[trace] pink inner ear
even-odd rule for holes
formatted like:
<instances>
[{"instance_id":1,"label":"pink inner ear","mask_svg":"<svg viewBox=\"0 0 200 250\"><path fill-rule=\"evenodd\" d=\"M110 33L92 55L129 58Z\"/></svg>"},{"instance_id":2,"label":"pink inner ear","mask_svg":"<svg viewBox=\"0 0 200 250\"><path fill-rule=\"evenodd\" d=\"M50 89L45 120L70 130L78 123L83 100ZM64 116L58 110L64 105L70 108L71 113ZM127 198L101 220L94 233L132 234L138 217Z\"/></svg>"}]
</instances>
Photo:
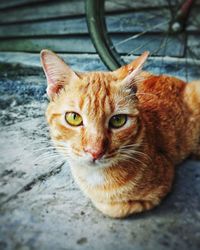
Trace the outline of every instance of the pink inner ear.
<instances>
[{"instance_id":1,"label":"pink inner ear","mask_svg":"<svg viewBox=\"0 0 200 250\"><path fill-rule=\"evenodd\" d=\"M129 82L141 71L144 64L148 57L149 53L148 51L145 51L142 55L138 57L133 61L129 64L125 65L118 69L114 71L113 70L113 74L120 80L123 80L123 83Z\"/></svg>"},{"instance_id":2,"label":"pink inner ear","mask_svg":"<svg viewBox=\"0 0 200 250\"><path fill-rule=\"evenodd\" d=\"M64 62L61 58L51 51L47 50L43 50L42 52L41 50L41 61L47 80L48 85L47 89L47 93L50 98L51 99L52 99L54 94L57 94L60 90L65 84L69 84L72 78L77 79L78 79L78 77L74 71Z\"/></svg>"},{"instance_id":3,"label":"pink inner ear","mask_svg":"<svg viewBox=\"0 0 200 250\"><path fill-rule=\"evenodd\" d=\"M47 88L47 95L52 99L54 95L58 93L60 90L61 88L62 90L63 86L54 84L49 84Z\"/></svg>"},{"instance_id":4,"label":"pink inner ear","mask_svg":"<svg viewBox=\"0 0 200 250\"><path fill-rule=\"evenodd\" d=\"M50 85L54 85L55 84L53 80L50 76L50 74L48 74L49 68L48 70L48 66L45 62L45 60L43 60L43 66L45 74L47 79L47 83Z\"/></svg>"},{"instance_id":5,"label":"pink inner ear","mask_svg":"<svg viewBox=\"0 0 200 250\"><path fill-rule=\"evenodd\" d=\"M132 71L131 69L131 73L127 75L125 79L123 80L123 84L131 84L131 83L134 79L141 71L144 64L148 57L149 53L150 52L146 51L132 63L130 64ZM133 68L133 64L135 64L134 66Z\"/></svg>"}]
</instances>

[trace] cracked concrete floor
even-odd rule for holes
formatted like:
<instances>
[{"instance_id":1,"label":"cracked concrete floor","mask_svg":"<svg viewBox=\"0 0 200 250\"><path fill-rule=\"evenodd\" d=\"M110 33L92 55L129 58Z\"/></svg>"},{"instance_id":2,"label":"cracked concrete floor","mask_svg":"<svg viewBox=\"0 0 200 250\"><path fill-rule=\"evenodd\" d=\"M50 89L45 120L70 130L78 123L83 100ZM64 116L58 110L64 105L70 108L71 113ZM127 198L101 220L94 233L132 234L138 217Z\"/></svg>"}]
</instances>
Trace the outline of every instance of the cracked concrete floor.
<instances>
[{"instance_id":1,"label":"cracked concrete floor","mask_svg":"<svg viewBox=\"0 0 200 250\"><path fill-rule=\"evenodd\" d=\"M27 81L35 78L31 75L23 79L14 77L8 82L8 78L2 78L1 86L0 111L0 202L0 249L15 249L19 250L38 249L46 250L53 249L88 249L113 249L162 250L171 249L196 250L200 248L200 162L187 160L177 168L177 175L172 192L159 207L149 212L123 220L116 220L105 217L93 207L89 200L85 198L72 179L68 166L61 157L48 157L45 153L50 144L48 136L48 131L44 115L46 104L44 93L44 80L41 76L41 84L31 88ZM12 84L20 85L19 90L13 92ZM11 89L5 92L4 84ZM31 98L38 93L39 98Z\"/></svg>"}]
</instances>

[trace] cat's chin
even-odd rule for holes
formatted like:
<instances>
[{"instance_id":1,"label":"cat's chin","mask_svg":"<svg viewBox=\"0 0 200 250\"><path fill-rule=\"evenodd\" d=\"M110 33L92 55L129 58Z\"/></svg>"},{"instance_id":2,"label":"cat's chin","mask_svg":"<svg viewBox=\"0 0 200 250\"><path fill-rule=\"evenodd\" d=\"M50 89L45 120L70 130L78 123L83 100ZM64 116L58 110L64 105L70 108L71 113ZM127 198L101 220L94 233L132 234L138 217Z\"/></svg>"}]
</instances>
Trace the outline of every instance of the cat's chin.
<instances>
[{"instance_id":1,"label":"cat's chin","mask_svg":"<svg viewBox=\"0 0 200 250\"><path fill-rule=\"evenodd\" d=\"M91 160L90 161L86 161L88 162L86 163L88 167L97 168L105 168L109 166L111 164L103 160L99 160L95 161Z\"/></svg>"},{"instance_id":2,"label":"cat's chin","mask_svg":"<svg viewBox=\"0 0 200 250\"><path fill-rule=\"evenodd\" d=\"M112 162L104 159L102 159L94 161L91 159L85 159L81 157L74 157L69 159L68 158L69 163L72 167L75 166L83 167L94 168L107 168L111 166L112 164Z\"/></svg>"}]
</instances>

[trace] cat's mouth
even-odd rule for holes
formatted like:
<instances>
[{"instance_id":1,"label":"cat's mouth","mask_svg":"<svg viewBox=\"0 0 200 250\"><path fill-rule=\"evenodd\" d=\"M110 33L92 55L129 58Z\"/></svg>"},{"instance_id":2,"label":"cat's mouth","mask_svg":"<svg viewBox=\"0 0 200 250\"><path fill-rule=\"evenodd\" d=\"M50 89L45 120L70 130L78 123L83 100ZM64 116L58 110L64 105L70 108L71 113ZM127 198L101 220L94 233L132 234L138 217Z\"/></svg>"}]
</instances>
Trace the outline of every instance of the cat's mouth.
<instances>
[{"instance_id":1,"label":"cat's mouth","mask_svg":"<svg viewBox=\"0 0 200 250\"><path fill-rule=\"evenodd\" d=\"M95 159L90 156L86 154L82 154L75 152L74 151L71 155L71 158L72 166L74 162L75 163L83 166L92 167L96 167L101 168L108 167L112 165L114 160L114 155L112 154L113 155L106 154L101 157L102 158L96 159Z\"/></svg>"}]
</instances>

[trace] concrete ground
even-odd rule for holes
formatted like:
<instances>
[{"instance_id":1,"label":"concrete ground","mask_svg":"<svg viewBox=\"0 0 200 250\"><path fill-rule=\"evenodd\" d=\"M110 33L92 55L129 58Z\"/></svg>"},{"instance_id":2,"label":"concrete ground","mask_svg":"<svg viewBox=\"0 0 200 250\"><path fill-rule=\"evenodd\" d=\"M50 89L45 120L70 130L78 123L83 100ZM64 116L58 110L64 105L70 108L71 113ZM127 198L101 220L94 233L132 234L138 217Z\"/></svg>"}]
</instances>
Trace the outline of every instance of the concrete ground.
<instances>
[{"instance_id":1,"label":"concrete ground","mask_svg":"<svg viewBox=\"0 0 200 250\"><path fill-rule=\"evenodd\" d=\"M169 249L200 250L200 161L187 160L177 168L177 175L172 191L159 207L151 211L122 220L111 219L104 216L94 208L89 200L85 198L71 177L68 164L55 154L49 139L48 130L44 115L47 102L45 94L45 79L39 64L38 55L0 53L0 176L0 249L33 250L37 249L47 250L51 249L60 250L90 249L125 250L131 249L142 250L164 250ZM67 61L76 68L81 70L104 69L97 56L78 57L74 56L66 56ZM173 61L166 60L162 68L162 73L173 73L183 78L182 67L175 68ZM190 80L198 77L199 72L193 67L188 69L187 76ZM156 73L160 70L156 63L150 65L146 67Z\"/></svg>"}]
</instances>

